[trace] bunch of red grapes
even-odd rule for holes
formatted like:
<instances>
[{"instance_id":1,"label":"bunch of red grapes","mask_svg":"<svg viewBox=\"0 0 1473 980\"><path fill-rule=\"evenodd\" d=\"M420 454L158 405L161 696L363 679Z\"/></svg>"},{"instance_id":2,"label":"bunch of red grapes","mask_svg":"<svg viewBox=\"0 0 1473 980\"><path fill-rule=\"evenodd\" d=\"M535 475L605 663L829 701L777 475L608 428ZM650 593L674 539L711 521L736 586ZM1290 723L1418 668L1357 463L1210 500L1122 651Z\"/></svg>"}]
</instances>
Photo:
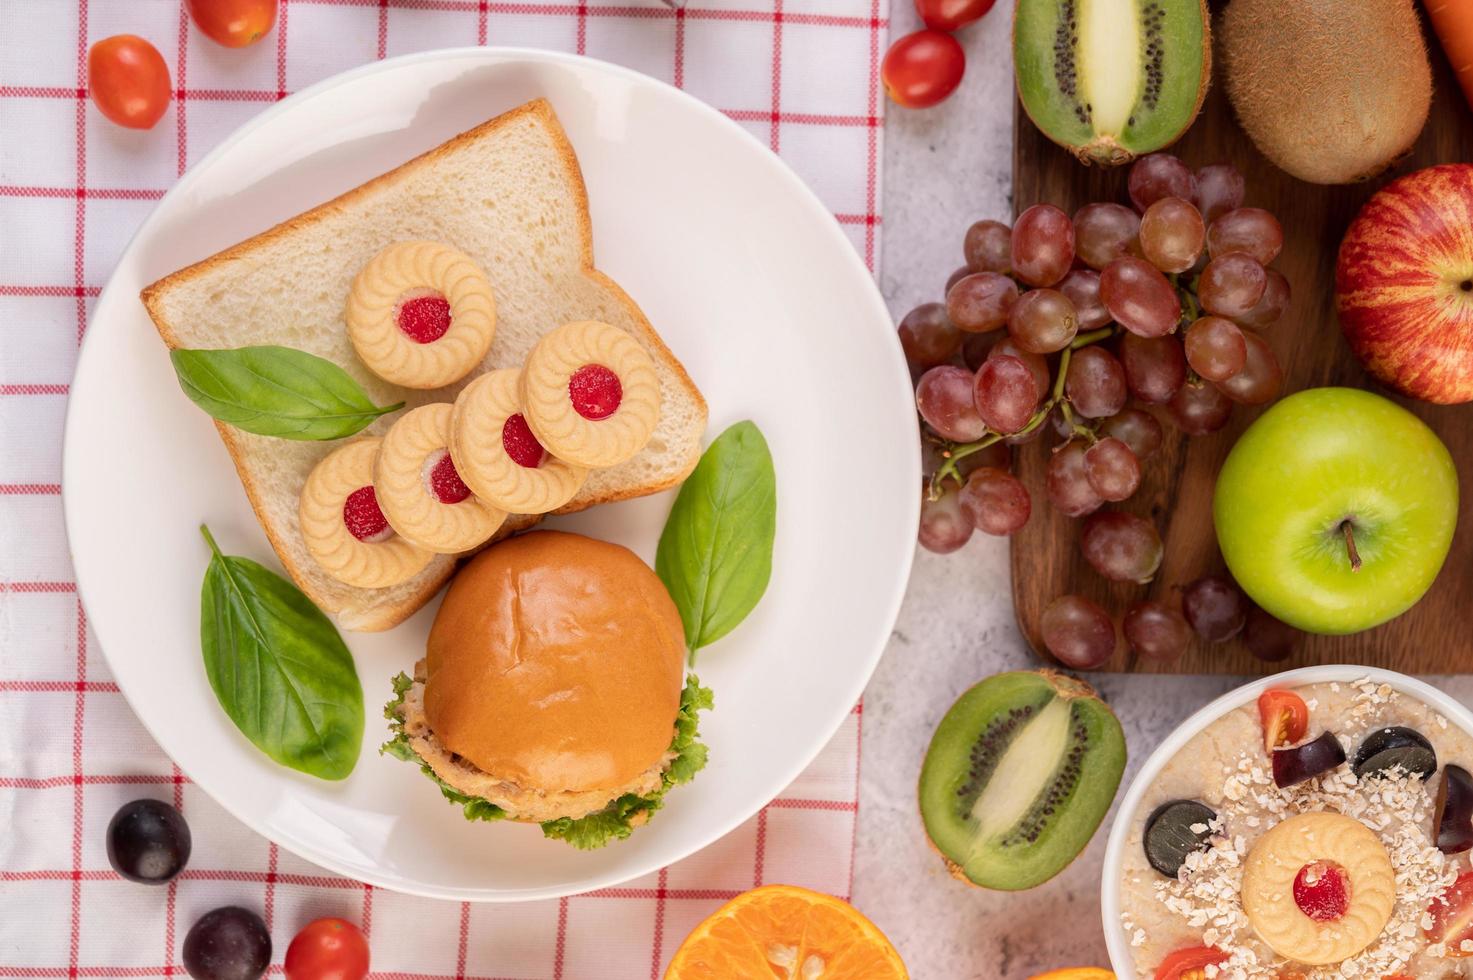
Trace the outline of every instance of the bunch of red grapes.
<instances>
[{"instance_id":1,"label":"bunch of red grapes","mask_svg":"<svg viewBox=\"0 0 1473 980\"><path fill-rule=\"evenodd\" d=\"M1159 449L1165 436L1157 405L1186 436L1205 436L1226 426L1235 404L1259 405L1275 399L1283 382L1280 364L1258 331L1279 321L1290 301L1290 283L1270 265L1283 247L1282 227L1272 213L1243 205L1245 179L1231 164L1213 164L1193 172L1176 156L1154 153L1134 163L1127 178L1132 209L1116 203L1090 203L1071 216L1047 203L1028 208L1010 227L998 221L977 221L964 236L965 266L952 274L944 303L927 303L909 312L898 325L902 346L917 377L916 396L927 452L919 541L941 554L959 549L974 532L1011 536L1027 523L1034 505L1028 490L1010 470L1011 446L1032 441L1051 429L1059 437L1046 468L1045 490L1051 504L1070 517L1085 518L1079 544L1088 563L1108 580L1148 583L1162 563L1163 543L1152 521L1101 506L1129 499L1141 484L1141 462ZM1212 577L1186 587L1181 611L1155 600L1135 604L1123 618L1125 640L1142 656L1166 660L1184 652L1193 629L1210 642L1224 642L1258 620L1256 652L1269 659L1288 655L1289 629L1248 606L1232 584ZM1116 629L1108 613L1089 599L1070 595L1051 602L1041 621L1045 645L1067 665L1083 670L1103 664L1116 651Z\"/></svg>"}]
</instances>

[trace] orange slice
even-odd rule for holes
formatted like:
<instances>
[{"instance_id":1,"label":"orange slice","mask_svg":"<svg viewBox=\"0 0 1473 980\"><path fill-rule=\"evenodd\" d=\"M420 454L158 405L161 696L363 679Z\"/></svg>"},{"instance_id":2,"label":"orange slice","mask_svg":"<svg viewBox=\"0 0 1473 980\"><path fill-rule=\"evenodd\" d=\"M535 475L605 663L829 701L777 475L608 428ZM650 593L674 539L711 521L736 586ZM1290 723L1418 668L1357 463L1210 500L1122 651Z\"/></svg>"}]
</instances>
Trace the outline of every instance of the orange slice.
<instances>
[{"instance_id":1,"label":"orange slice","mask_svg":"<svg viewBox=\"0 0 1473 980\"><path fill-rule=\"evenodd\" d=\"M736 897L697 926L678 949L665 973L665 980L804 980L817 976L825 980L907 980L908 974L895 948L874 924L842 900L795 886L774 885L754 889Z\"/></svg>"}]
</instances>

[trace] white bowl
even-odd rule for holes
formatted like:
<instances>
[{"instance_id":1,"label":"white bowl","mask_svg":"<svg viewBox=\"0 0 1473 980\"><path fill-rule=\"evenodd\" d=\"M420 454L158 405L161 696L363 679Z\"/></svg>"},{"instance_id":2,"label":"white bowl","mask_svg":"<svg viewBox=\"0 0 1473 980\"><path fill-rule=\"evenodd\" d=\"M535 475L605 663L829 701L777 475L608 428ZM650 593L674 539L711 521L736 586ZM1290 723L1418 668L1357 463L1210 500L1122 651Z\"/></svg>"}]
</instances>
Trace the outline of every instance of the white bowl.
<instances>
[{"instance_id":1,"label":"white bowl","mask_svg":"<svg viewBox=\"0 0 1473 980\"><path fill-rule=\"evenodd\" d=\"M1226 693L1192 715L1161 742L1130 783L1116 813L1105 852L1101 891L1102 922L1111 966L1121 979L1138 977L1127 936L1120 922L1120 891L1123 855L1132 820L1141 800L1164 767L1189 740L1219 718L1237 708L1253 702L1267 689L1293 687L1326 682L1348 683L1368 678L1377 683L1384 683L1431 706L1468 733L1473 734L1473 712L1452 697L1422 681L1394 671L1354 665L1322 665L1291 670L1263 677Z\"/></svg>"}]
</instances>

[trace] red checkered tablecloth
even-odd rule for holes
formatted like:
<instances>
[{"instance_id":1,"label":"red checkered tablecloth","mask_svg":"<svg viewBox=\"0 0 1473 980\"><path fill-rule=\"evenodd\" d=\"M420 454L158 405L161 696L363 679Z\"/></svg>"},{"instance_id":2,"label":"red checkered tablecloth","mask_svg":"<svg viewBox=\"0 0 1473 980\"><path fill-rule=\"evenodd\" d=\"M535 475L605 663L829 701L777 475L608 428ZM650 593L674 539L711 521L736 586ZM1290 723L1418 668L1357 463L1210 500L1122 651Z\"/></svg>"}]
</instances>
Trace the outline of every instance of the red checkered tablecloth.
<instances>
[{"instance_id":1,"label":"red checkered tablecloth","mask_svg":"<svg viewBox=\"0 0 1473 980\"><path fill-rule=\"evenodd\" d=\"M178 0L0 0L0 977L150 977L183 974L179 947L191 922L215 905L241 904L263 913L275 942L274 974L292 934L311 918L335 914L358 922L370 937L376 978L655 978L689 928L724 900L757 884L787 881L847 897L851 890L859 773L859 707L813 766L756 818L712 847L645 880L564 900L515 906L457 904L407 897L327 874L248 831L197 789L152 743L117 691L76 593L62 525L59 448L70 380L92 303L133 231L182 172L248 118L293 91L360 63L416 50L472 44L524 45L573 51L627 65L683 88L726 112L790 162L829 207L873 269L877 254L881 110L877 69L885 40L888 0L697 0L681 11L651 1L622 4L456 0L282 0L274 34L248 49L227 50L202 37ZM85 58L89 42L117 33L139 33L156 43L170 65L177 98L157 128L141 134L109 125L85 98ZM186 873L164 889L119 880L105 859L104 828L119 804L144 794L170 800L188 816L195 849Z\"/></svg>"}]
</instances>

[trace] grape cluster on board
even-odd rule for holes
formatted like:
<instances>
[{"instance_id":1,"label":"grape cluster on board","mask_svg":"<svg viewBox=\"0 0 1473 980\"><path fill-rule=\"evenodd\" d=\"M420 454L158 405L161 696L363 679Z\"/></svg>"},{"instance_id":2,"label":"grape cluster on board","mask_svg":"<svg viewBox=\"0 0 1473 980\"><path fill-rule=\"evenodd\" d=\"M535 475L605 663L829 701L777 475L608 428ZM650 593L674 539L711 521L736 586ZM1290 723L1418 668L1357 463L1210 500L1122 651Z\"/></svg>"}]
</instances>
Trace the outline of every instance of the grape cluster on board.
<instances>
[{"instance_id":1,"label":"grape cluster on board","mask_svg":"<svg viewBox=\"0 0 1473 980\"><path fill-rule=\"evenodd\" d=\"M961 548L974 532L1011 536L1028 522L1035 502L1011 469L1011 447L1052 433L1056 440L1046 469L1045 490L1049 503L1070 517L1083 518L1079 543L1086 561L1108 580L1149 582L1162 562L1163 543L1152 521L1103 506L1128 500L1141 484L1141 466L1164 442L1163 415L1186 436L1205 436L1226 426L1235 404L1261 405L1278 397L1282 368L1260 331L1279 321L1290 302L1290 283L1271 265L1283 246L1282 227L1269 211L1244 206L1245 180L1231 164L1212 164L1194 172L1172 154L1141 157L1128 173L1129 206L1091 202L1070 216L1048 203L1027 208L1012 225L982 219L966 230L965 264L947 280L945 303L923 303L899 322L900 341L917 378L916 397L926 451L919 542L941 554ZM1182 610L1152 599L1130 607L1121 623L1126 641L1142 657L1168 661L1184 652L1193 629L1208 642L1223 642L1242 632L1254 652L1268 660L1286 657L1296 636L1248 604L1230 582L1208 577L1182 590ZM1064 664L1079 669L1098 667L1112 657L1118 643L1115 622L1097 603L1072 594L1051 602L1042 619L1043 642Z\"/></svg>"}]
</instances>

